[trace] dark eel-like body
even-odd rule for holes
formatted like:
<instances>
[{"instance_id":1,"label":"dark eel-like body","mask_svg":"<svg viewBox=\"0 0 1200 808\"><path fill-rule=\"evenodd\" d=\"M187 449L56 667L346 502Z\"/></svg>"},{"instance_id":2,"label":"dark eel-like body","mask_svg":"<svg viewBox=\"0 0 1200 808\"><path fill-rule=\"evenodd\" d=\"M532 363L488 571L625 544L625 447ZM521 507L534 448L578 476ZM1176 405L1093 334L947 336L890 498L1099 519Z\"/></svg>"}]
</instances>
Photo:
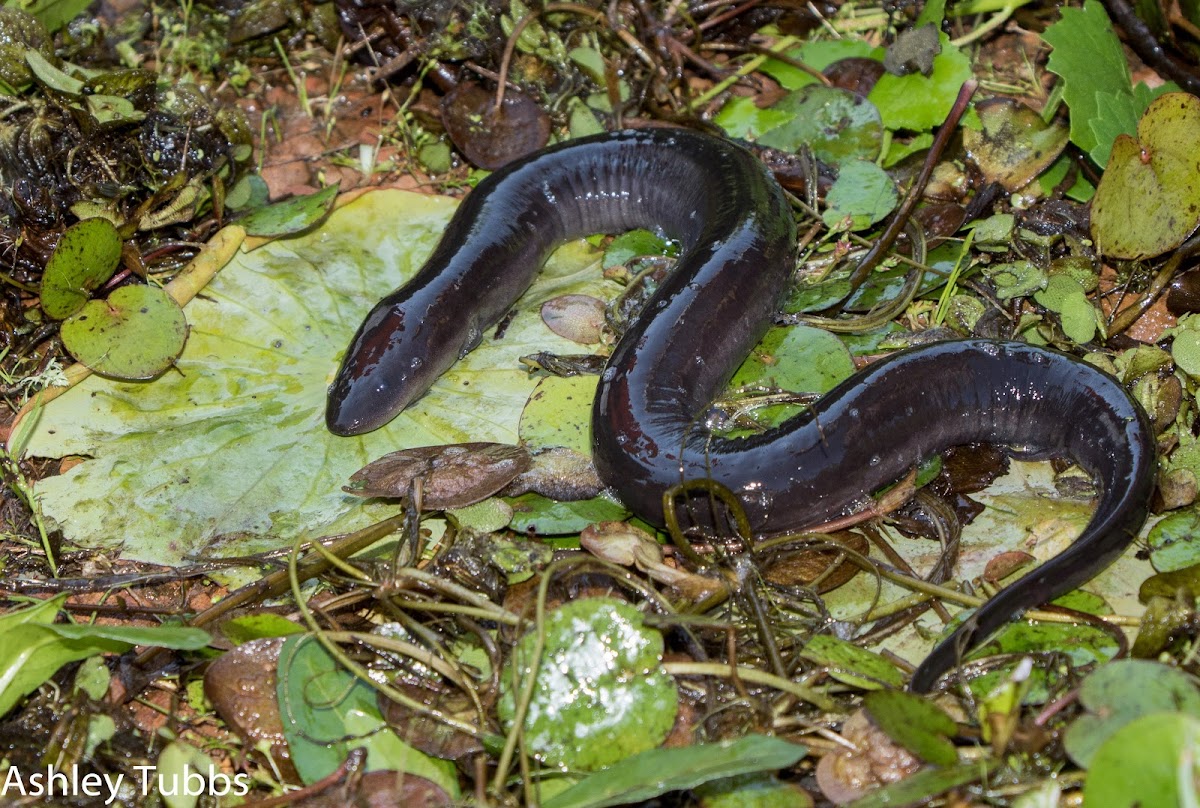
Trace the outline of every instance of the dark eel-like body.
<instances>
[{"instance_id":1,"label":"dark eel-like body","mask_svg":"<svg viewBox=\"0 0 1200 808\"><path fill-rule=\"evenodd\" d=\"M646 227L660 230L682 245L678 264L616 346L601 379L593 413L593 456L601 478L635 514L661 525L663 491L683 480L710 477L738 494L755 531L765 535L800 529L844 514L936 452L974 442L1014 445L1071 458L1096 478L1101 491L1094 517L1071 547L998 593L929 655L912 679L912 689L925 692L970 649L1019 613L1082 585L1118 557L1144 524L1155 468L1155 438L1142 408L1108 374L1067 355L1017 342L966 339L898 352L856 373L799 416L768 432L747 438L713 437L703 425L705 411L768 328L792 279L795 227L783 192L753 155L725 140L684 130L647 129L576 140L542 150L486 177L458 209L435 251L415 277L375 306L356 334L328 396L327 423L333 434L353 435L379 428L427 390L523 294L553 248L574 237Z\"/></svg>"}]
</instances>

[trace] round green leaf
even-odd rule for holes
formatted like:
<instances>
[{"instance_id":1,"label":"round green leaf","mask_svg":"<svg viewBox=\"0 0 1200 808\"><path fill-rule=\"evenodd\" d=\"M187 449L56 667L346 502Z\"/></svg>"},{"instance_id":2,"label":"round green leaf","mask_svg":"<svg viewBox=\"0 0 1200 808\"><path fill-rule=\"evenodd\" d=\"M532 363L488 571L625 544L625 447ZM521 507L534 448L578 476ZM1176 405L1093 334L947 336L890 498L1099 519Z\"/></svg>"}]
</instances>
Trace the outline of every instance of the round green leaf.
<instances>
[{"instance_id":1,"label":"round green leaf","mask_svg":"<svg viewBox=\"0 0 1200 808\"><path fill-rule=\"evenodd\" d=\"M91 292L111 278L119 263L123 242L112 222L102 218L90 218L77 223L64 232L44 271L41 293L42 309L53 319L64 319L79 311L91 297Z\"/></svg>"},{"instance_id":2,"label":"round green leaf","mask_svg":"<svg viewBox=\"0 0 1200 808\"><path fill-rule=\"evenodd\" d=\"M855 372L854 363L844 344L834 334L807 326L773 327L736 372L730 384L735 389L773 388L795 392L822 393L830 390ZM743 413L744 417L751 419L761 426L774 426L800 410L797 404L771 404Z\"/></svg>"},{"instance_id":3,"label":"round green leaf","mask_svg":"<svg viewBox=\"0 0 1200 808\"><path fill-rule=\"evenodd\" d=\"M1137 139L1122 134L1114 143L1110 159L1095 196L1091 220L1091 234L1101 252L1106 256L1129 259L1139 259L1161 255L1182 243L1200 225L1200 98L1184 93L1169 93L1153 101L1138 124Z\"/></svg>"},{"instance_id":4,"label":"round green leaf","mask_svg":"<svg viewBox=\"0 0 1200 808\"><path fill-rule=\"evenodd\" d=\"M1156 571L1161 572L1180 570L1200 563L1200 551L1194 538L1200 531L1200 509L1194 506L1170 513L1157 523L1149 532L1146 539L1151 561Z\"/></svg>"},{"instance_id":5,"label":"round green leaf","mask_svg":"<svg viewBox=\"0 0 1200 808\"><path fill-rule=\"evenodd\" d=\"M1166 336L1172 336L1171 355L1176 365L1194 378L1200 378L1200 319L1191 314L1185 314L1179 321L1177 326L1165 332Z\"/></svg>"},{"instance_id":6,"label":"round green leaf","mask_svg":"<svg viewBox=\"0 0 1200 808\"><path fill-rule=\"evenodd\" d=\"M983 274L995 284L997 296L1002 300L1025 296L1043 288L1047 285L1047 276L1045 271L1030 261L1021 260L1016 262L997 264L983 267Z\"/></svg>"},{"instance_id":7,"label":"round green leaf","mask_svg":"<svg viewBox=\"0 0 1200 808\"><path fill-rule=\"evenodd\" d=\"M1081 767L1088 768L1100 747L1120 729L1140 717L1163 711L1180 711L1200 719L1200 693L1188 675L1176 669L1146 660L1117 660L1100 667L1085 679L1079 693L1079 700L1087 711L1068 728L1064 740L1067 753Z\"/></svg>"},{"instance_id":8,"label":"round green leaf","mask_svg":"<svg viewBox=\"0 0 1200 808\"><path fill-rule=\"evenodd\" d=\"M673 726L678 707L678 696L673 679L661 668L663 641L660 633L643 625L643 615L631 605L608 598L588 598L567 604L546 616L545 643L525 721L525 739L529 747L549 764L592 771L659 745ZM508 731L516 718L514 692L520 693L529 674L537 633L532 631L520 640L501 679L503 690L498 707L500 718Z\"/></svg>"},{"instance_id":9,"label":"round green leaf","mask_svg":"<svg viewBox=\"0 0 1200 808\"><path fill-rule=\"evenodd\" d=\"M1097 326L1097 310L1087 298L1083 288L1077 280L1070 275L1064 273L1050 276L1044 289L1035 292L1034 297L1037 302L1060 315L1063 332L1073 341L1079 344L1089 342L1095 334Z\"/></svg>"},{"instance_id":10,"label":"round green leaf","mask_svg":"<svg viewBox=\"0 0 1200 808\"><path fill-rule=\"evenodd\" d=\"M520 419L519 435L522 442L533 449L555 446L567 447L587 456L591 455L591 410L599 379L595 376L564 377L548 376L541 380L522 411Z\"/></svg>"},{"instance_id":11,"label":"round green leaf","mask_svg":"<svg viewBox=\"0 0 1200 808\"><path fill-rule=\"evenodd\" d=\"M161 288L149 286L127 286L114 291L106 301L93 300L86 303L83 309L64 322L61 331L64 344L74 357L96 372L121 379L151 379L165 371L182 352L187 336L187 324L179 305Z\"/></svg>"},{"instance_id":12,"label":"round green leaf","mask_svg":"<svg viewBox=\"0 0 1200 808\"><path fill-rule=\"evenodd\" d=\"M874 105L858 95L844 90L813 84L789 95L771 108L776 111L795 114L790 121L763 134L758 141L762 145L793 152L806 145L817 158L832 164L841 164L849 161L874 160L881 151L883 128L879 112Z\"/></svg>"},{"instance_id":13,"label":"round green leaf","mask_svg":"<svg viewBox=\"0 0 1200 808\"><path fill-rule=\"evenodd\" d=\"M898 198L894 182L877 164L863 160L850 160L841 165L838 178L826 196L827 208L822 217L826 224L832 229L862 230L883 219L895 208ZM849 228L842 228L848 219Z\"/></svg>"},{"instance_id":14,"label":"round green leaf","mask_svg":"<svg viewBox=\"0 0 1200 808\"><path fill-rule=\"evenodd\" d=\"M1084 808L1121 808L1139 806L1174 806L1195 804L1197 771L1196 750L1200 745L1200 719L1185 714L1169 712L1146 715L1129 723L1111 736L1100 748L1092 760L1084 790Z\"/></svg>"}]
</instances>

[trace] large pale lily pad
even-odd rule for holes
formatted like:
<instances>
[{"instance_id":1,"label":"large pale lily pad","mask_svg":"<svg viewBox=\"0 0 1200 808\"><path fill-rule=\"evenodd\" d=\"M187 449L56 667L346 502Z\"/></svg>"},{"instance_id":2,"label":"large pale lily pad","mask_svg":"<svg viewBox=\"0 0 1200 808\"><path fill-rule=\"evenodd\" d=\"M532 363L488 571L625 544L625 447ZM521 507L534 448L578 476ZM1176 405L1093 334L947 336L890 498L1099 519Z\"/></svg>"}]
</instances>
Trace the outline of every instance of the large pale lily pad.
<instances>
[{"instance_id":1,"label":"large pale lily pad","mask_svg":"<svg viewBox=\"0 0 1200 808\"><path fill-rule=\"evenodd\" d=\"M186 311L192 331L174 371L151 383L123 383L92 376L51 403L40 415L28 447L29 454L47 457L79 455L91 458L63 475L40 481L37 490L43 512L60 526L69 539L86 546L124 546L124 556L174 565L189 556L241 554L291 543L298 537L354 529L393 511L395 505L357 499L340 490L352 473L371 460L400 448L475 440L514 443L521 410L536 382L516 362L519 356L541 349L576 354L580 347L553 335L540 320L540 303L564 292L609 295L616 286L601 279L596 254L583 244L566 247L552 260L499 342L490 338L440 380L428 394L388 426L363 437L341 438L330 435L324 425L325 389L353 332L373 302L412 274L439 237L454 206L453 200L393 191L368 193L338 210L320 229L238 253Z\"/></svg>"},{"instance_id":2,"label":"large pale lily pad","mask_svg":"<svg viewBox=\"0 0 1200 808\"><path fill-rule=\"evenodd\" d=\"M1154 100L1138 124L1137 139L1123 134L1115 141L1107 168L1096 192L1091 221L1091 233L1100 251L1111 258L1140 259L1160 255L1180 245L1200 225L1200 99L1185 93L1170 93Z\"/></svg>"}]
</instances>

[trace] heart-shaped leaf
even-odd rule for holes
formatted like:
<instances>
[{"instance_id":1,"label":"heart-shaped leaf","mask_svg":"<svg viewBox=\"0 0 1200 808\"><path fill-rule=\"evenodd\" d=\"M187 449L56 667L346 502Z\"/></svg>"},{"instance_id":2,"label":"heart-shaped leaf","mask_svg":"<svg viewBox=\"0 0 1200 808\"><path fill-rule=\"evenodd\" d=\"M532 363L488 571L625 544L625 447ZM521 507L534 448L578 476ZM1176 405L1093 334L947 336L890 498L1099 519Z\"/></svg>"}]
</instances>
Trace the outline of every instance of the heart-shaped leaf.
<instances>
[{"instance_id":1,"label":"heart-shaped leaf","mask_svg":"<svg viewBox=\"0 0 1200 808\"><path fill-rule=\"evenodd\" d=\"M1136 139L1124 134L1116 139L1106 171L1096 192L1091 221L1092 236L1103 255L1116 258L1139 259L1160 255L1180 245L1200 225L1200 99L1187 93L1169 93L1152 102L1139 123Z\"/></svg>"}]
</instances>

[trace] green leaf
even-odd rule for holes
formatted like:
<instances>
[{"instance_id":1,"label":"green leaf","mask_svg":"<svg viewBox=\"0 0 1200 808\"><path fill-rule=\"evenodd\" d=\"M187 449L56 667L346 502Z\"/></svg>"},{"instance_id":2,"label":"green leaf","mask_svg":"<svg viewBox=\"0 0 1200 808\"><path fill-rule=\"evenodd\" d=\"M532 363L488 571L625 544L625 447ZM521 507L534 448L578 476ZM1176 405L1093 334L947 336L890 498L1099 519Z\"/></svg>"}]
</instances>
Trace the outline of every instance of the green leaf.
<instances>
[{"instance_id":1,"label":"green leaf","mask_svg":"<svg viewBox=\"0 0 1200 808\"><path fill-rule=\"evenodd\" d=\"M1100 0L1087 0L1081 9L1066 7L1062 8L1060 21L1046 29L1042 37L1053 49L1046 68L1063 79L1063 98L1070 111L1070 140L1089 154L1100 144L1092 129L1092 122L1100 120L1120 121L1120 112L1115 116L1100 104L1114 97L1132 94L1131 79L1124 52ZM1130 134L1134 130L1120 128L1135 121L1125 121L1107 126Z\"/></svg>"},{"instance_id":2,"label":"green leaf","mask_svg":"<svg viewBox=\"0 0 1200 808\"><path fill-rule=\"evenodd\" d=\"M983 271L984 275L995 284L997 296L1002 300L1009 300L1016 297L1023 297L1040 290L1047 285L1048 279L1045 271L1027 259L1014 262L984 266Z\"/></svg>"},{"instance_id":3,"label":"green leaf","mask_svg":"<svg viewBox=\"0 0 1200 808\"><path fill-rule=\"evenodd\" d=\"M926 131L942 123L952 108L961 87L972 76L969 59L950 43L949 39L944 33L939 35L942 51L933 59L933 70L929 78L917 73L901 76L884 73L867 97L879 110L885 127L892 130Z\"/></svg>"},{"instance_id":4,"label":"green leaf","mask_svg":"<svg viewBox=\"0 0 1200 808\"><path fill-rule=\"evenodd\" d=\"M1170 93L1160 97L1151 104L1137 126L1137 139L1121 134L1114 143L1110 160L1096 192L1092 210L1091 233L1099 252L1108 257L1140 259L1158 256L1179 246L1200 225L1200 98L1187 93Z\"/></svg>"},{"instance_id":5,"label":"green leaf","mask_svg":"<svg viewBox=\"0 0 1200 808\"><path fill-rule=\"evenodd\" d=\"M760 344L734 374L730 387L752 389L764 387L804 393L825 393L854 373L855 366L844 344L831 333L807 326L771 328ZM778 404L754 409L744 414L762 427L774 426L800 410L796 404Z\"/></svg>"},{"instance_id":6,"label":"green leaf","mask_svg":"<svg viewBox=\"0 0 1200 808\"><path fill-rule=\"evenodd\" d=\"M1091 341L1095 334L1098 323L1098 311L1087 298L1083 288L1075 278L1067 274L1054 274L1048 278L1045 288L1034 293L1034 299L1041 305L1052 311L1059 313L1063 331L1074 343L1081 344Z\"/></svg>"},{"instance_id":7,"label":"green leaf","mask_svg":"<svg viewBox=\"0 0 1200 808\"><path fill-rule=\"evenodd\" d=\"M517 532L541 536L565 536L577 534L587 525L599 522L627 519L630 512L623 506L608 496L602 495L593 499L573 502L561 502L533 493L528 493L520 496L507 499L514 511L510 527Z\"/></svg>"},{"instance_id":8,"label":"green leaf","mask_svg":"<svg viewBox=\"0 0 1200 808\"><path fill-rule=\"evenodd\" d=\"M75 639L63 637L50 626L25 623L5 635L5 651L0 669L0 715L6 714L25 696L38 688L66 664L102 653L120 654L132 648L133 644L100 638Z\"/></svg>"},{"instance_id":9,"label":"green leaf","mask_svg":"<svg viewBox=\"0 0 1200 808\"><path fill-rule=\"evenodd\" d=\"M1138 120L1146 106L1139 106L1131 92L1107 92L1097 91L1096 107L1105 111L1104 115L1087 122L1095 145L1087 153L1096 165L1103 166L1107 165L1111 155L1113 144L1120 135L1132 135L1136 130Z\"/></svg>"},{"instance_id":10,"label":"green leaf","mask_svg":"<svg viewBox=\"0 0 1200 808\"><path fill-rule=\"evenodd\" d=\"M68 596L63 594L39 602L34 605L19 609L0 615L0 635L5 635L9 631L21 625L28 623L43 625L53 623L66 600Z\"/></svg>"},{"instance_id":11,"label":"green leaf","mask_svg":"<svg viewBox=\"0 0 1200 808\"><path fill-rule=\"evenodd\" d=\"M28 2L23 1L19 4L21 8L41 20L48 30L53 33L64 27L67 23L87 10L90 4L90 0L32 0Z\"/></svg>"},{"instance_id":12,"label":"green leaf","mask_svg":"<svg viewBox=\"0 0 1200 808\"><path fill-rule=\"evenodd\" d=\"M227 193L225 200L226 207L230 210L238 211L267 205L269 198L269 188L259 175L255 174L243 175Z\"/></svg>"},{"instance_id":13,"label":"green leaf","mask_svg":"<svg viewBox=\"0 0 1200 808\"><path fill-rule=\"evenodd\" d=\"M931 133L926 132L904 139L894 138L889 142L887 152L882 161L883 168L891 168L909 156L926 150L933 144L934 138Z\"/></svg>"},{"instance_id":14,"label":"green leaf","mask_svg":"<svg viewBox=\"0 0 1200 808\"><path fill-rule=\"evenodd\" d=\"M609 598L589 598L566 603L545 617L545 643L540 660L533 659L538 630L531 631L518 642L502 674L498 714L503 725L510 731L516 718L516 693L523 692L528 676L537 677L523 724L524 740L530 750L550 764L574 769L595 770L656 746L669 734L679 706L674 680L661 667L663 644L661 633L644 625L644 615L631 605Z\"/></svg>"},{"instance_id":15,"label":"green leaf","mask_svg":"<svg viewBox=\"0 0 1200 808\"><path fill-rule=\"evenodd\" d=\"M34 75L42 84L51 89L69 95L78 96L83 88L84 82L69 75L52 64L39 51L29 49L26 53L26 60Z\"/></svg>"},{"instance_id":16,"label":"green leaf","mask_svg":"<svg viewBox=\"0 0 1200 808\"><path fill-rule=\"evenodd\" d=\"M1022 621L1009 624L987 642L967 655L966 660L972 660L999 654L1012 655L1013 661L970 680L971 690L981 699L1009 677L1021 653L1054 651L1064 654L1074 667L1092 665L1112 659L1120 649L1117 643L1108 632L1098 627L1086 624L1075 625ZM1092 614L1112 613L1103 599L1082 590L1077 590L1054 601L1058 605ZM1031 675L1033 685L1025 695L1025 703L1035 703L1046 698L1046 682L1059 675L1057 669L1035 666ZM968 616L966 612L959 614L944 630L943 637Z\"/></svg>"},{"instance_id":17,"label":"green leaf","mask_svg":"<svg viewBox=\"0 0 1200 808\"><path fill-rule=\"evenodd\" d=\"M975 105L981 124L980 129L963 129L963 144L968 154L988 180L998 182L1010 192L1024 187L1051 165L1060 155L1068 143L1068 132L1065 126L1057 123L1046 124L1032 109L1011 99L998 99Z\"/></svg>"},{"instance_id":18,"label":"green leaf","mask_svg":"<svg viewBox=\"0 0 1200 808\"><path fill-rule=\"evenodd\" d=\"M879 690L867 694L863 705L875 723L893 740L926 762L942 766L951 766L958 761L957 751L949 738L956 734L957 726L954 720L937 706L923 697L898 690Z\"/></svg>"},{"instance_id":19,"label":"green leaf","mask_svg":"<svg viewBox=\"0 0 1200 808\"><path fill-rule=\"evenodd\" d=\"M53 619L65 597L59 597L40 605L4 616L4 651L0 658L0 717L12 709L20 700L43 684L64 665L102 653L122 653L139 644L194 650L207 644L209 640L207 633L199 629L58 624L52 625L47 622Z\"/></svg>"},{"instance_id":20,"label":"green leaf","mask_svg":"<svg viewBox=\"0 0 1200 808\"><path fill-rule=\"evenodd\" d=\"M1200 534L1200 508L1192 506L1168 514L1153 526L1147 535L1146 542L1154 569L1160 572L1167 572L1188 568L1200 563L1200 544L1196 540L1196 536Z\"/></svg>"},{"instance_id":21,"label":"green leaf","mask_svg":"<svg viewBox=\"0 0 1200 808\"><path fill-rule=\"evenodd\" d=\"M603 56L597 49L589 47L574 47L568 53L569 59L578 66L598 85L603 86L606 80L606 69Z\"/></svg>"},{"instance_id":22,"label":"green leaf","mask_svg":"<svg viewBox=\"0 0 1200 808\"><path fill-rule=\"evenodd\" d=\"M713 119L730 137L744 139L755 139L767 131L786 123L795 117L795 113L773 108L759 108L754 98L747 96L735 96L730 98Z\"/></svg>"},{"instance_id":23,"label":"green leaf","mask_svg":"<svg viewBox=\"0 0 1200 808\"><path fill-rule=\"evenodd\" d=\"M375 690L339 665L315 639L306 635L289 637L281 647L277 679L277 695L292 761L305 783L312 783L330 774L340 766L352 748L367 749L366 771L392 770L415 775L432 781L453 797L458 793L457 776L453 762L433 759L402 742L385 723L379 711Z\"/></svg>"},{"instance_id":24,"label":"green leaf","mask_svg":"<svg viewBox=\"0 0 1200 808\"><path fill-rule=\"evenodd\" d=\"M1171 356L1175 364L1186 373L1194 378L1200 378L1200 318L1194 314L1189 313L1182 316L1175 327L1166 330L1162 336L1172 338L1171 351Z\"/></svg>"},{"instance_id":25,"label":"green leaf","mask_svg":"<svg viewBox=\"0 0 1200 808\"><path fill-rule=\"evenodd\" d=\"M208 633L202 629L182 626L126 626L99 624L55 624L46 626L57 635L69 640L98 640L119 642L131 645L147 645L182 650L197 650L206 646L211 639Z\"/></svg>"},{"instance_id":26,"label":"green leaf","mask_svg":"<svg viewBox=\"0 0 1200 808\"><path fill-rule=\"evenodd\" d=\"M600 377L579 375L570 377L548 376L540 381L521 414L519 432L521 442L531 448L566 447L572 449L587 457L591 455L591 409Z\"/></svg>"},{"instance_id":27,"label":"green leaf","mask_svg":"<svg viewBox=\"0 0 1200 808\"><path fill-rule=\"evenodd\" d=\"M813 808L815 803L811 794L794 779L783 780L775 773L762 772L714 780L696 787L693 792L697 802L707 808Z\"/></svg>"},{"instance_id":28,"label":"green leaf","mask_svg":"<svg viewBox=\"0 0 1200 808\"><path fill-rule=\"evenodd\" d=\"M499 498L493 497L463 508L446 510L446 515L460 530L468 529L477 533L491 533L502 529L510 525L513 515L513 510L510 504Z\"/></svg>"},{"instance_id":29,"label":"green leaf","mask_svg":"<svg viewBox=\"0 0 1200 808\"><path fill-rule=\"evenodd\" d=\"M571 136L575 138L602 133L605 129L598 119L595 113L578 97L573 96L568 99L569 119L568 125Z\"/></svg>"},{"instance_id":30,"label":"green leaf","mask_svg":"<svg viewBox=\"0 0 1200 808\"><path fill-rule=\"evenodd\" d=\"M1096 754L1106 741L1122 728L1140 717L1164 711L1177 711L1200 719L1200 693L1191 677L1179 670L1154 662L1142 660L1116 660L1098 668L1085 679L1079 691L1079 701L1088 710L1068 727L1064 740L1067 753L1080 767L1089 768Z\"/></svg>"},{"instance_id":31,"label":"green leaf","mask_svg":"<svg viewBox=\"0 0 1200 808\"><path fill-rule=\"evenodd\" d=\"M925 3L917 19L914 23L912 28L918 28L925 25L930 24L940 28L945 16L945 8L946 4L945 0L932 0L929 2Z\"/></svg>"},{"instance_id":32,"label":"green leaf","mask_svg":"<svg viewBox=\"0 0 1200 808\"><path fill-rule=\"evenodd\" d=\"M212 761L201 749L175 739L164 746L156 761L154 782L158 784L157 792L166 808L196 808L199 803L199 792L218 785L209 785L209 774L216 769ZM243 774L239 776L249 779L247 775ZM198 774L203 780L196 780Z\"/></svg>"},{"instance_id":33,"label":"green leaf","mask_svg":"<svg viewBox=\"0 0 1200 808\"><path fill-rule=\"evenodd\" d=\"M872 162L855 160L841 164L838 178L826 196L827 209L822 213L822 218L831 229L863 230L886 217L896 206L898 196L894 182L879 166ZM847 219L849 227L842 227Z\"/></svg>"},{"instance_id":34,"label":"green leaf","mask_svg":"<svg viewBox=\"0 0 1200 808\"><path fill-rule=\"evenodd\" d=\"M1146 806L1194 805L1197 797L1197 772L1196 751L1200 746L1200 719L1194 716L1171 712L1146 715L1131 722L1109 737L1093 757L1084 788L1084 808L1142 808Z\"/></svg>"},{"instance_id":35,"label":"green leaf","mask_svg":"<svg viewBox=\"0 0 1200 808\"><path fill-rule=\"evenodd\" d=\"M112 377L133 380L154 378L170 367L183 351L187 338L187 324L180 306L161 288L147 285L132 285L116 289L106 301L92 300L63 323L61 330L64 345L77 360L99 373Z\"/></svg>"},{"instance_id":36,"label":"green leaf","mask_svg":"<svg viewBox=\"0 0 1200 808\"><path fill-rule=\"evenodd\" d=\"M816 635L801 650L801 656L810 661L826 667L830 676L846 684L868 690L877 690L887 686L900 687L903 683L903 676L897 667L881 656L848 642L829 635Z\"/></svg>"},{"instance_id":37,"label":"green leaf","mask_svg":"<svg viewBox=\"0 0 1200 808\"><path fill-rule=\"evenodd\" d=\"M282 616L268 612L262 612L234 618L221 623L220 629L222 634L233 643L238 645L255 639L286 636L304 632L304 627Z\"/></svg>"},{"instance_id":38,"label":"green leaf","mask_svg":"<svg viewBox=\"0 0 1200 808\"><path fill-rule=\"evenodd\" d=\"M362 317L381 296L412 275L443 230L455 203L451 200L396 191L372 192L337 210L321 228L248 251L205 257L225 268L186 309L191 328L177 370L149 383L122 383L93 376L51 403L39 417L29 451L43 456L84 455L91 458L64 474L37 483L40 506L78 542L87 546L121 546L124 556L174 565L220 541L222 553L249 553L279 546L280 536L319 535L359 529L393 513L388 503L353 499L340 491L349 476L372 459L400 448L477 440L515 443L520 413L536 384L517 359L539 350L575 353L579 347L549 332L539 314L541 303L566 291L610 297L618 285L601 277L596 252L580 241L557 252L526 296L501 340L486 336L482 345L441 378L427 394L386 427L359 438L334 438L324 426L325 396L331 374ZM113 509L113 501L137 503L137 507Z\"/></svg>"},{"instance_id":39,"label":"green leaf","mask_svg":"<svg viewBox=\"0 0 1200 808\"><path fill-rule=\"evenodd\" d=\"M789 58L800 61L814 70L823 70L831 64L842 59L855 57L872 58L878 61L882 60L884 49L873 47L863 39L846 37L839 39L809 41L785 53ZM767 58L760 69L765 73L778 81L785 90L796 90L813 83L818 80L808 72L800 69L789 63L773 58Z\"/></svg>"},{"instance_id":40,"label":"green leaf","mask_svg":"<svg viewBox=\"0 0 1200 808\"><path fill-rule=\"evenodd\" d=\"M545 801L542 808L604 808L608 806L645 802L669 792L690 789L714 780L757 772L768 772L790 767L807 754L805 747L769 736L751 735L732 741L666 749L651 749L628 758L588 777L569 789Z\"/></svg>"},{"instance_id":41,"label":"green leaf","mask_svg":"<svg viewBox=\"0 0 1200 808\"><path fill-rule=\"evenodd\" d=\"M1011 248L1016 227L1015 218L1010 212L1005 214L995 214L974 224L972 228L974 235L974 243L976 247L986 251L1008 253Z\"/></svg>"},{"instance_id":42,"label":"green leaf","mask_svg":"<svg viewBox=\"0 0 1200 808\"><path fill-rule=\"evenodd\" d=\"M89 112L98 124L122 124L139 122L146 117L146 113L136 109L131 101L118 96L94 94L86 96L85 101Z\"/></svg>"},{"instance_id":43,"label":"green leaf","mask_svg":"<svg viewBox=\"0 0 1200 808\"><path fill-rule=\"evenodd\" d=\"M874 160L881 152L883 130L879 111L863 97L845 90L813 84L788 95L772 106L772 110L792 115L789 121L764 133L757 141L762 145L795 153L806 145L819 160L846 168L847 164Z\"/></svg>"},{"instance_id":44,"label":"green leaf","mask_svg":"<svg viewBox=\"0 0 1200 808\"><path fill-rule=\"evenodd\" d=\"M672 256L678 254L678 245L648 230L638 229L616 236L605 251L602 266L606 269L622 265L636 258L651 256Z\"/></svg>"},{"instance_id":45,"label":"green leaf","mask_svg":"<svg viewBox=\"0 0 1200 808\"><path fill-rule=\"evenodd\" d=\"M792 290L782 309L787 313L809 313L819 311L838 304L851 293L849 278L847 273L813 282L801 278Z\"/></svg>"},{"instance_id":46,"label":"green leaf","mask_svg":"<svg viewBox=\"0 0 1200 808\"><path fill-rule=\"evenodd\" d=\"M338 186L332 184L315 193L304 196L296 197L255 210L238 221L248 235L266 237L275 237L299 233L311 227L327 215L332 208L338 192Z\"/></svg>"},{"instance_id":47,"label":"green leaf","mask_svg":"<svg viewBox=\"0 0 1200 808\"><path fill-rule=\"evenodd\" d=\"M847 350L836 335L807 325L771 328L762 341L734 374L730 385L736 387L766 385L799 392L821 393L826 392L853 374L856 368Z\"/></svg>"},{"instance_id":48,"label":"green leaf","mask_svg":"<svg viewBox=\"0 0 1200 808\"><path fill-rule=\"evenodd\" d=\"M106 219L90 218L77 223L65 230L46 265L41 288L42 309L53 319L63 319L79 311L91 297L91 293L111 278L119 265L122 248L122 241L114 225Z\"/></svg>"}]
</instances>

